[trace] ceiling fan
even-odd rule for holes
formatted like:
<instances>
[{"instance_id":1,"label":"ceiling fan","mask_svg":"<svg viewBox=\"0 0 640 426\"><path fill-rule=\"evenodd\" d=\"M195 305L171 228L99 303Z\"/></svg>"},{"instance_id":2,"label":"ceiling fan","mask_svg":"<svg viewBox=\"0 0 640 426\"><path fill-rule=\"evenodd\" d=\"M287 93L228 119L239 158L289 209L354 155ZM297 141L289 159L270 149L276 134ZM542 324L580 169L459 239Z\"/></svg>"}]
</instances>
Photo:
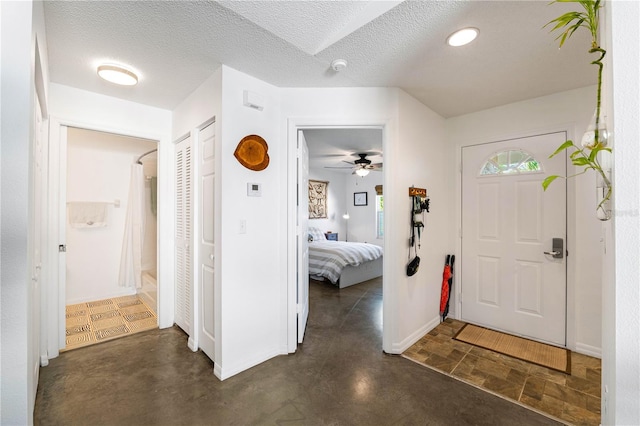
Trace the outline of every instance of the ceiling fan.
<instances>
[{"instance_id":1,"label":"ceiling fan","mask_svg":"<svg viewBox=\"0 0 640 426\"><path fill-rule=\"evenodd\" d=\"M327 166L324 168L340 168L338 169L352 168L353 170L352 174L355 174L362 177L368 175L370 171L382 171L383 163L376 163L372 164L372 161L366 157L370 155L375 155L377 154L365 153L358 153L354 154L361 157L352 162L344 160L341 160L345 163L350 164L350 166L339 166L337 167Z\"/></svg>"}]
</instances>

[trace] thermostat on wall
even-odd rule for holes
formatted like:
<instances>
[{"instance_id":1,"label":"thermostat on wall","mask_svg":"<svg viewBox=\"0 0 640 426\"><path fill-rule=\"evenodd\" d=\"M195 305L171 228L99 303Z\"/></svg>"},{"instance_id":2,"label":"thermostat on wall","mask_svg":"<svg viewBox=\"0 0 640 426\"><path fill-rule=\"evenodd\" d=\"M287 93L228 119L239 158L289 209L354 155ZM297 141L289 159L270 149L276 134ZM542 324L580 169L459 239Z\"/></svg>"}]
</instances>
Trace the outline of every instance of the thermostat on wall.
<instances>
[{"instance_id":1,"label":"thermostat on wall","mask_svg":"<svg viewBox=\"0 0 640 426\"><path fill-rule=\"evenodd\" d=\"M261 184L257 183L247 183L247 195L249 196L260 197L261 195Z\"/></svg>"}]
</instances>

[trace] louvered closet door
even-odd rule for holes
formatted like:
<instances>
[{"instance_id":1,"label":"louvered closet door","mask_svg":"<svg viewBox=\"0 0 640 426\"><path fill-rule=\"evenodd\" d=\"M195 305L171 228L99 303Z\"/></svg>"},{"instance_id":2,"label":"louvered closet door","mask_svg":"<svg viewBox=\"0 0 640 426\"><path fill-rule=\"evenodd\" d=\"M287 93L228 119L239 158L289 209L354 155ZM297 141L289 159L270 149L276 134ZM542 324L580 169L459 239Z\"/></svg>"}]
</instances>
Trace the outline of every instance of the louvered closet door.
<instances>
[{"instance_id":1,"label":"louvered closet door","mask_svg":"<svg viewBox=\"0 0 640 426\"><path fill-rule=\"evenodd\" d=\"M175 323L191 336L193 292L192 277L192 211L191 150L191 136L176 144L176 200L175 271L176 300L175 313Z\"/></svg>"}]
</instances>

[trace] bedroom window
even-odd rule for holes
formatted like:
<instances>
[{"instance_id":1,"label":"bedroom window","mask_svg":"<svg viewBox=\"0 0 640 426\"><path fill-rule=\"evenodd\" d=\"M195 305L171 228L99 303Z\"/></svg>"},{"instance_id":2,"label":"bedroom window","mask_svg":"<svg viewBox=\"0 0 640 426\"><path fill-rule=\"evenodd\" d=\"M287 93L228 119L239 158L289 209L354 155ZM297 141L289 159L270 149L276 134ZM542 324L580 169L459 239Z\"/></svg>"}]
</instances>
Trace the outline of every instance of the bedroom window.
<instances>
[{"instance_id":1,"label":"bedroom window","mask_svg":"<svg viewBox=\"0 0 640 426\"><path fill-rule=\"evenodd\" d=\"M376 239L384 239L384 213L383 208L384 204L383 195L377 195L376 198Z\"/></svg>"},{"instance_id":2,"label":"bedroom window","mask_svg":"<svg viewBox=\"0 0 640 426\"><path fill-rule=\"evenodd\" d=\"M541 164L530 154L525 151L519 149L502 151L494 154L485 162L480 171L481 176L503 175L510 174L532 173L541 172L542 170Z\"/></svg>"}]
</instances>

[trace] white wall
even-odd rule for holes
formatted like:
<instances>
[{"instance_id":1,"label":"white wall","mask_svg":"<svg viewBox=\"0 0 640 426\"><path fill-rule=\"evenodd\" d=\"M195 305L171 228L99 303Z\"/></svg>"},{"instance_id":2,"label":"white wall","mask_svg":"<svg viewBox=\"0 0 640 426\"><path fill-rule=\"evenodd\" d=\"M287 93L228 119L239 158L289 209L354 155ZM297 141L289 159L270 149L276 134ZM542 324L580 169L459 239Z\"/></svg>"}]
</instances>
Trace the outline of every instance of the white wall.
<instances>
[{"instance_id":1,"label":"white wall","mask_svg":"<svg viewBox=\"0 0 640 426\"><path fill-rule=\"evenodd\" d=\"M309 219L309 227L315 227L320 229L324 232L332 232L337 233L340 240L345 241L345 219L342 217L347 209L347 205L345 201L347 192L345 183L348 175L338 172L321 169L309 169L309 179L329 182L328 186L327 201L327 218Z\"/></svg>"},{"instance_id":2,"label":"white wall","mask_svg":"<svg viewBox=\"0 0 640 426\"><path fill-rule=\"evenodd\" d=\"M118 281L130 186L131 166L140 155L158 147L156 142L106 133L74 128L68 130L67 159L67 202L111 202L117 199L121 202L119 209L112 205L107 206L107 226L96 228L76 228L68 223L66 235L67 251L66 257L67 261L66 302L70 304L92 301L129 294L135 294L135 289L120 287ZM155 258L155 229L152 236L154 243L150 254ZM146 200L147 211L151 200L147 195Z\"/></svg>"},{"instance_id":3,"label":"white wall","mask_svg":"<svg viewBox=\"0 0 640 426\"><path fill-rule=\"evenodd\" d=\"M596 203L595 174L591 173L568 181L568 280L567 333L569 349L599 357L601 350L601 259L602 244L600 240L602 227L595 214ZM579 141L595 109L595 87L587 87L499 107L447 120L447 133L451 146L451 162L457 165L450 170L456 176L457 194L459 194L460 180L458 169L460 162L460 151L463 146L555 131L567 131L570 139ZM460 213L460 196L456 196L455 210ZM454 293L457 302L460 288ZM458 213L456 229L461 221ZM460 311L456 302L454 312Z\"/></svg>"},{"instance_id":4,"label":"white wall","mask_svg":"<svg viewBox=\"0 0 640 426\"><path fill-rule=\"evenodd\" d=\"M287 353L283 342L286 329L283 322L287 308L282 292L286 269L286 212L281 201L286 198L286 182L280 178L286 165L286 145L280 131L280 89L225 66L222 67L222 118L220 139L221 151L221 200L220 207L222 226L219 242L224 249L221 253L220 287L220 296L216 300L216 310L221 313L220 357L216 356L216 374L224 379L281 353ZM237 145L242 138L252 133L264 138L269 147L270 164L264 171L252 171L242 166L233 155ZM248 90L260 94L265 100L264 110L260 111L243 106L243 90ZM247 197L247 183L258 183L262 185L262 197ZM240 220L246 221L246 233L240 234Z\"/></svg>"},{"instance_id":5,"label":"white wall","mask_svg":"<svg viewBox=\"0 0 640 426\"><path fill-rule=\"evenodd\" d=\"M40 296L31 279L33 265L30 259L32 237L29 233L30 181L31 164L29 155L33 136L34 75L36 39L43 70L42 80L45 97L48 90L47 56L42 3L22 2L0 2L0 90L1 94L0 109L1 113L0 158L0 221L1 225L0 242L0 320L1 326L0 337L0 424L32 424L35 395L34 380L36 372L31 368L38 352L36 345L39 340L38 312L33 312Z\"/></svg>"},{"instance_id":6,"label":"white wall","mask_svg":"<svg viewBox=\"0 0 640 426\"><path fill-rule=\"evenodd\" d=\"M331 89L282 89L282 131L287 133L289 146L295 143L295 134L290 127L301 127L385 125L383 148L385 169L384 188L385 201L384 316L384 350L391 353L400 353L438 323L438 314L439 286L444 256L453 247L449 217L453 200L450 191L434 189L450 179L444 162L447 151L445 147L444 120L401 90L380 88L356 88L350 89L335 88ZM412 185L434 188L433 196L442 207L438 213L431 213L427 220L429 228L421 254L426 261L414 277L407 277L405 267L407 262L408 240L410 233L408 188Z\"/></svg>"},{"instance_id":7,"label":"white wall","mask_svg":"<svg viewBox=\"0 0 640 426\"><path fill-rule=\"evenodd\" d=\"M349 241L364 242L384 246L384 238L377 239L376 212L376 196L375 185L383 185L384 181L384 172L372 171L365 178L350 174L346 175L346 190L345 197L346 209L349 213L350 217L349 222ZM367 206L354 206L354 192L367 192Z\"/></svg>"},{"instance_id":8,"label":"white wall","mask_svg":"<svg viewBox=\"0 0 640 426\"><path fill-rule=\"evenodd\" d=\"M403 339L398 342L398 350L402 351L439 323L439 306L442 278L442 271L446 255L454 250L454 229L452 209L454 202L454 193L451 189L451 165L447 158L448 153L445 132L445 120L405 93L400 91L399 106L399 134L398 143L394 145L393 182L390 186L398 196L389 201L385 183L385 216L389 210L398 212L394 217L397 225L393 234L388 237L393 239L385 254L390 250L399 254L399 259L393 266L393 286L397 288L398 332ZM406 277L408 241L411 234L410 215L412 204L407 192L410 186L425 188L431 201L430 213L425 213L425 224L421 238L421 248L418 252L421 261L418 273L412 277ZM385 150L385 168L387 165L387 154Z\"/></svg>"},{"instance_id":9,"label":"white wall","mask_svg":"<svg viewBox=\"0 0 640 426\"><path fill-rule=\"evenodd\" d=\"M614 222L605 226L607 246L602 297L604 319L603 324L602 425L640 425L640 216L640 149L638 144L640 107L640 83L638 77L640 66L640 3L633 1L612 1L606 3L605 47L608 53L605 59L605 97L609 114L608 127L613 130L614 162L613 182L614 186Z\"/></svg>"},{"instance_id":10,"label":"white wall","mask_svg":"<svg viewBox=\"0 0 640 426\"><path fill-rule=\"evenodd\" d=\"M172 141L175 141L189 133L199 126L211 119L212 117L220 115L221 111L221 100L222 68L218 68L215 72L174 109L172 113ZM216 120L216 134L219 134L220 119Z\"/></svg>"}]
</instances>

